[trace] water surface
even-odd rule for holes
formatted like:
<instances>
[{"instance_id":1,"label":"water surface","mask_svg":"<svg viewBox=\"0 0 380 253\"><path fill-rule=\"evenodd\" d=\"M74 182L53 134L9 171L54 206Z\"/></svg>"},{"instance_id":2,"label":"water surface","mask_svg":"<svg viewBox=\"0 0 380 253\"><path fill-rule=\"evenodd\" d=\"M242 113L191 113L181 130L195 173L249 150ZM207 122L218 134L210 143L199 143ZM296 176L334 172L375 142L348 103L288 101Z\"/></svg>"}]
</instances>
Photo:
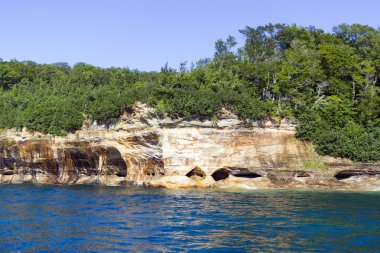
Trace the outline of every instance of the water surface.
<instances>
[{"instance_id":1,"label":"water surface","mask_svg":"<svg viewBox=\"0 0 380 253\"><path fill-rule=\"evenodd\" d=\"M380 252L380 193L329 192L323 191L253 191L237 192L192 190L140 189L126 188L67 186L0 185L0 252L182 252L187 251L218 252Z\"/></svg>"}]
</instances>

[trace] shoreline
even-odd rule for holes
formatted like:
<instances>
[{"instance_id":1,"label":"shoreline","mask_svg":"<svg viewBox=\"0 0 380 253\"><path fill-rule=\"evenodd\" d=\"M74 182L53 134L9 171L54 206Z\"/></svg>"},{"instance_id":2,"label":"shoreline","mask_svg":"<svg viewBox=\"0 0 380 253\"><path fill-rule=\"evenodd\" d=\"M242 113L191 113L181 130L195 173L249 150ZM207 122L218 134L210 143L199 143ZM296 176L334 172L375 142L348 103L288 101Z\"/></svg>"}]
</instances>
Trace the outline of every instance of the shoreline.
<instances>
[{"instance_id":1,"label":"shoreline","mask_svg":"<svg viewBox=\"0 0 380 253\"><path fill-rule=\"evenodd\" d=\"M59 184L39 183L26 182L22 183L0 183L0 187L3 186L21 186L26 187L30 186L38 188L40 187L44 188L55 187L59 187L91 189L97 190L100 189L130 190L154 190L177 191L209 191L237 193L272 192L308 192L312 193L316 192L327 193L334 193L338 192L345 193L380 193L380 187L372 189L358 189L336 188L286 188L282 187L274 188L256 188L234 185L225 187L201 188L171 188L159 187L141 186L133 185L135 186L116 185L107 185L71 184Z\"/></svg>"},{"instance_id":2,"label":"shoreline","mask_svg":"<svg viewBox=\"0 0 380 253\"><path fill-rule=\"evenodd\" d=\"M356 163L347 159L317 155L311 142L296 140L295 135L294 124L283 122L279 125L274 125L269 121L258 127L254 121L249 125L239 120L236 115L226 114L219 119L217 128L213 127L210 119L202 121L198 119L180 120L160 119L154 114L154 110L143 104L137 104L133 111L123 116L117 124L109 127L93 125L66 136L55 136L25 131L8 130L0 132L0 183L20 183L27 182L64 185L89 185L130 186L139 185L148 187L179 188L218 188L235 186L256 189L276 189L281 188L300 189L318 189L367 190L380 189L380 164Z\"/></svg>"}]
</instances>

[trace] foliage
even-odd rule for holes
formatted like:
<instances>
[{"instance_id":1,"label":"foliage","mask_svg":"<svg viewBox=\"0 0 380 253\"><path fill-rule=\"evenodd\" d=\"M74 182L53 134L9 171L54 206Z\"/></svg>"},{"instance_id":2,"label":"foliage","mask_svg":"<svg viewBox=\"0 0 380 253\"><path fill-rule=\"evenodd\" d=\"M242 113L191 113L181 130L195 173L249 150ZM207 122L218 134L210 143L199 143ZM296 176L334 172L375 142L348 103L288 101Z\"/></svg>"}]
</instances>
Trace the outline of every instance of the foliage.
<instances>
[{"instance_id":1,"label":"foliage","mask_svg":"<svg viewBox=\"0 0 380 253\"><path fill-rule=\"evenodd\" d=\"M326 164L316 159L310 159L308 160L303 162L302 164L302 168L307 169L311 169L315 170L316 169L323 170L327 168Z\"/></svg>"},{"instance_id":2,"label":"foliage","mask_svg":"<svg viewBox=\"0 0 380 253\"><path fill-rule=\"evenodd\" d=\"M311 109L300 117L300 122L297 127L297 137L304 140L310 140L314 142L316 146L316 152L322 155L329 155L337 157L348 158L355 161L368 162L372 162L380 160L380 127L372 125L362 125L354 121L359 117L348 101L332 99L330 97L326 103L317 108Z\"/></svg>"},{"instance_id":3,"label":"foliage","mask_svg":"<svg viewBox=\"0 0 380 253\"><path fill-rule=\"evenodd\" d=\"M380 160L379 134L380 120L380 30L371 27L358 24L349 25L343 24L334 27L332 33L327 33L312 26L306 27L282 24L270 24L253 28L248 26L239 32L245 37L245 44L237 49L237 40L232 36L228 36L226 40L220 39L215 43L215 53L213 58L202 59L188 67L186 62L181 63L178 71L165 64L159 72L143 72L126 68L100 68L84 63L78 63L71 67L68 63L40 64L30 61L0 61L0 128L21 128L62 135L80 128L85 117L89 117L102 123L109 123L117 120L126 108L133 105L137 101L142 101L155 108L160 117L207 117L215 119L222 108L230 110L244 120L280 119L285 117L299 121L296 135L298 139L314 141L318 154L349 158L353 160L371 162Z\"/></svg>"}]
</instances>

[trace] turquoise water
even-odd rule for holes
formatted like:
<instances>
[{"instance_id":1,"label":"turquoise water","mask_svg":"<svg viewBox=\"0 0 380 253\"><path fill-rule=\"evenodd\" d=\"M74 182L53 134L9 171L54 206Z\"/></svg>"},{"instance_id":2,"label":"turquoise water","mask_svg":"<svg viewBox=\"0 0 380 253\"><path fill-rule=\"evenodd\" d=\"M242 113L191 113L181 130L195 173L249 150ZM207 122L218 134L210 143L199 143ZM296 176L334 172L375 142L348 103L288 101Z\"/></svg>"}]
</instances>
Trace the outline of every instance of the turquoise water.
<instances>
[{"instance_id":1,"label":"turquoise water","mask_svg":"<svg viewBox=\"0 0 380 253\"><path fill-rule=\"evenodd\" d=\"M190 190L141 189L100 187L9 185L0 185L0 252L192 252L196 251L209 252L380 252L380 193L319 192L307 191L262 191L234 192Z\"/></svg>"}]
</instances>

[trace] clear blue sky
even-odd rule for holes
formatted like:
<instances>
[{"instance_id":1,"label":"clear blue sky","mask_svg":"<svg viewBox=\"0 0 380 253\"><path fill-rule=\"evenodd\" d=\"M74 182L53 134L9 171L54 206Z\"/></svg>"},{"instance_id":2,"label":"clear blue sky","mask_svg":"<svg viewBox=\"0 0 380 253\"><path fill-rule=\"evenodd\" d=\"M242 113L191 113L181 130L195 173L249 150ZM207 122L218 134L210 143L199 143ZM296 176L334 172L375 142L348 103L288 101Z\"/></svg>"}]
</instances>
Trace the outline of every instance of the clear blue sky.
<instances>
[{"instance_id":1,"label":"clear blue sky","mask_svg":"<svg viewBox=\"0 0 380 253\"><path fill-rule=\"evenodd\" d=\"M380 0L374 0L256 0L115 0L0 0L0 58L6 59L31 60L41 63L68 62L72 65L77 62L85 62L96 66L107 67L111 66L137 68L141 70L158 70L168 61L169 66L177 68L180 62L186 61L190 62L213 55L215 41L220 38L226 38L228 34L234 35L241 42L242 38L238 31L246 26L254 27L270 23L295 23L303 26L314 25L327 31L337 24L346 23L351 24L355 23L366 24L376 28L380 26Z\"/></svg>"}]
</instances>

